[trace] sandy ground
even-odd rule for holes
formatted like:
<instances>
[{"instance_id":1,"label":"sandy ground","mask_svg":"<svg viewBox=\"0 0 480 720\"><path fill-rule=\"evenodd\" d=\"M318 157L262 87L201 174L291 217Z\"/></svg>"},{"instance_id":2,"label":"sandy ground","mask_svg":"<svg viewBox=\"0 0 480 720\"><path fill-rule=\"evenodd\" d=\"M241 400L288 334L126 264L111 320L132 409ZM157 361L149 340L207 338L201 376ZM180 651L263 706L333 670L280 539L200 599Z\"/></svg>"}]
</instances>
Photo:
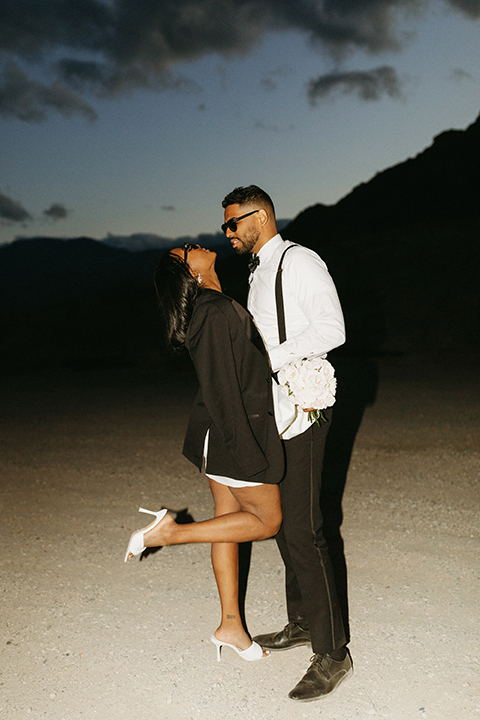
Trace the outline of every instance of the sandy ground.
<instances>
[{"instance_id":1,"label":"sandy ground","mask_svg":"<svg viewBox=\"0 0 480 720\"><path fill-rule=\"evenodd\" d=\"M305 705L286 697L309 664L310 648L302 647L248 664L226 649L219 664L209 638L219 619L216 590L209 560L209 547L198 545L170 547L124 565L123 554L130 532L145 523L137 507L187 509L196 520L208 518L213 508L205 479L181 456L181 443L196 383L186 375L166 384L151 371L21 374L2 381L1 421L2 477L0 494L2 523L1 584L0 718L44 717L55 720L80 718L110 720L219 720L237 718L288 720L323 717L333 720L364 718L463 720L480 719L480 564L479 519L480 381L476 359L436 358L382 360L376 402L367 408L354 445L343 502L344 518L342 529L348 567L352 654L356 672L331 697ZM274 540L254 544L246 605L251 634L279 629L285 620L282 566Z\"/></svg>"}]
</instances>

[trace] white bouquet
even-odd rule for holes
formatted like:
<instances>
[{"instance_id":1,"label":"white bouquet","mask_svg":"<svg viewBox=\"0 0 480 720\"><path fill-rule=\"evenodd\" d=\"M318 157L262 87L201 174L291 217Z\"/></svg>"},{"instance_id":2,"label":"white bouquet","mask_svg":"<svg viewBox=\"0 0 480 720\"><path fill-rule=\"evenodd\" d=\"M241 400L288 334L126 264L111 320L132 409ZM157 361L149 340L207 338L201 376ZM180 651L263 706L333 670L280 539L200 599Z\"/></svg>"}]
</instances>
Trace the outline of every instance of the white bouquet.
<instances>
[{"instance_id":1,"label":"white bouquet","mask_svg":"<svg viewBox=\"0 0 480 720\"><path fill-rule=\"evenodd\" d=\"M282 393L294 404L305 410L309 409L308 416L309 420L314 421L319 425L319 418L326 420L322 410L335 404L336 380L333 367L328 360L321 358L310 358L286 364L278 372L278 380Z\"/></svg>"}]
</instances>

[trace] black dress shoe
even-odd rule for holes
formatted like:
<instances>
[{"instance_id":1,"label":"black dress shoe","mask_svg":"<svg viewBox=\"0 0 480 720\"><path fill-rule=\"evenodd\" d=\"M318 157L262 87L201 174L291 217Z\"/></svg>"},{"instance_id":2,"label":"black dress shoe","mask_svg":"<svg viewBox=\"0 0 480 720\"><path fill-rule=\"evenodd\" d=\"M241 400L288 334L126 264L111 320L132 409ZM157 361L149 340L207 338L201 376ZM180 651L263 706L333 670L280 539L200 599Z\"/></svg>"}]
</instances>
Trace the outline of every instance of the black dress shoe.
<instances>
[{"instance_id":1,"label":"black dress shoe","mask_svg":"<svg viewBox=\"0 0 480 720\"><path fill-rule=\"evenodd\" d=\"M345 658L340 661L336 661L327 654L315 654L311 659L312 664L304 676L289 694L289 698L302 701L311 701L325 696L333 692L340 684L344 680L353 673L353 668L351 658L347 651Z\"/></svg>"},{"instance_id":2,"label":"black dress shoe","mask_svg":"<svg viewBox=\"0 0 480 720\"><path fill-rule=\"evenodd\" d=\"M284 650L298 646L311 644L310 632L294 622L289 622L280 632L265 634L256 636L254 640L265 649L276 650Z\"/></svg>"}]
</instances>

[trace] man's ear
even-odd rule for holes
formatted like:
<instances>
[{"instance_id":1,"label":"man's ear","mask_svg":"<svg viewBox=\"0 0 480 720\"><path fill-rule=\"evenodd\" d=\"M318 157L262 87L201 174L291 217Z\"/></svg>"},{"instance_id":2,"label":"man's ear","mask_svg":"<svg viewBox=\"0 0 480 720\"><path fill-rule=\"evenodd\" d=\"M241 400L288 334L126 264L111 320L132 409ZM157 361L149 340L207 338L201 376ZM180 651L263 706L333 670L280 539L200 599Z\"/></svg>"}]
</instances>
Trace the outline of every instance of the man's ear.
<instances>
[{"instance_id":1,"label":"man's ear","mask_svg":"<svg viewBox=\"0 0 480 720\"><path fill-rule=\"evenodd\" d=\"M268 214L264 208L261 208L258 212L257 216L262 227L266 225L267 224L269 219Z\"/></svg>"}]
</instances>

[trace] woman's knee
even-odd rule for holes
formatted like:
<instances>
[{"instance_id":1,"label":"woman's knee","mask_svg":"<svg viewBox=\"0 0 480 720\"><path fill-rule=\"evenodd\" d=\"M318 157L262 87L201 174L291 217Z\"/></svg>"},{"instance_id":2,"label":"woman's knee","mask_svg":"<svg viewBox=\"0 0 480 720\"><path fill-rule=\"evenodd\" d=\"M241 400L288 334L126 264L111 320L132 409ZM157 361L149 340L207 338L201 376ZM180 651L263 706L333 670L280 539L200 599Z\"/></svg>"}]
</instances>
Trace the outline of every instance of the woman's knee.
<instances>
[{"instance_id":1,"label":"woman's knee","mask_svg":"<svg viewBox=\"0 0 480 720\"><path fill-rule=\"evenodd\" d=\"M257 488L251 489L240 488L233 491L241 506L242 511L248 512L256 516L263 526L262 532L257 539L267 539L277 534L282 522L282 513L278 488L276 485L263 485Z\"/></svg>"},{"instance_id":2,"label":"woman's knee","mask_svg":"<svg viewBox=\"0 0 480 720\"><path fill-rule=\"evenodd\" d=\"M265 529L265 534L264 539L266 539L275 536L279 531L282 524L282 513L280 505L277 506L279 507L269 508L268 513L262 515L260 518L261 519Z\"/></svg>"},{"instance_id":3,"label":"woman's knee","mask_svg":"<svg viewBox=\"0 0 480 720\"><path fill-rule=\"evenodd\" d=\"M266 537L272 537L276 535L279 531L281 527L282 523L282 515L281 510L272 520L269 526L269 533Z\"/></svg>"}]
</instances>

